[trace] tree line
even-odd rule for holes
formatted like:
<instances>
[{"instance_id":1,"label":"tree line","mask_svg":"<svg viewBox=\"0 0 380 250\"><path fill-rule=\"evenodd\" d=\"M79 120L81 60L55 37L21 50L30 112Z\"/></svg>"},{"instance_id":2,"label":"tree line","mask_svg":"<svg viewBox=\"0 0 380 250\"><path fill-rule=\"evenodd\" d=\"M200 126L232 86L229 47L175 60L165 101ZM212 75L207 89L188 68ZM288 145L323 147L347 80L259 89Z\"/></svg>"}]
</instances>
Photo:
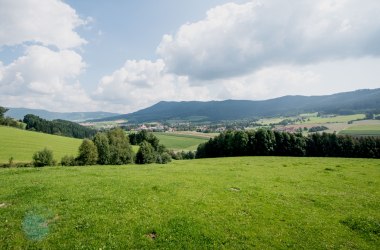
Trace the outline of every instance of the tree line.
<instances>
[{"instance_id":1,"label":"tree line","mask_svg":"<svg viewBox=\"0 0 380 250\"><path fill-rule=\"evenodd\" d=\"M14 119L9 117L5 117L5 113L10 109L8 109L4 107L0 106L0 125L6 126L19 128L23 129L23 124L21 122L17 121Z\"/></svg>"},{"instance_id":2,"label":"tree line","mask_svg":"<svg viewBox=\"0 0 380 250\"><path fill-rule=\"evenodd\" d=\"M83 139L84 138L90 138L95 135L97 131L93 129L82 126L77 123L59 119L51 121L43 119L35 115L29 114L24 117L23 121L26 125L26 129L29 130L41 132L50 134L59 135L70 137Z\"/></svg>"},{"instance_id":3,"label":"tree line","mask_svg":"<svg viewBox=\"0 0 380 250\"><path fill-rule=\"evenodd\" d=\"M264 129L260 129L256 131L227 131L214 138L212 138L207 142L199 145L196 154L196 158L228 157L233 156L298 156L321 157L337 157L360 158L380 158L380 137L360 137L342 136L334 134L322 133L323 134L316 133L308 136L304 136L300 133L295 134L286 132L281 132Z\"/></svg>"},{"instance_id":4,"label":"tree line","mask_svg":"<svg viewBox=\"0 0 380 250\"><path fill-rule=\"evenodd\" d=\"M61 161L61 165L65 166L86 165L121 165L134 163L139 164L159 163L164 164L171 161L171 157L165 146L159 143L159 139L151 133L145 131L134 134L127 135L124 130L117 128L106 132L99 132L91 139L84 139L79 148L77 157L71 156L64 156ZM134 153L130 139L135 137L139 139L133 141L134 145L139 145L138 153Z\"/></svg>"}]
</instances>

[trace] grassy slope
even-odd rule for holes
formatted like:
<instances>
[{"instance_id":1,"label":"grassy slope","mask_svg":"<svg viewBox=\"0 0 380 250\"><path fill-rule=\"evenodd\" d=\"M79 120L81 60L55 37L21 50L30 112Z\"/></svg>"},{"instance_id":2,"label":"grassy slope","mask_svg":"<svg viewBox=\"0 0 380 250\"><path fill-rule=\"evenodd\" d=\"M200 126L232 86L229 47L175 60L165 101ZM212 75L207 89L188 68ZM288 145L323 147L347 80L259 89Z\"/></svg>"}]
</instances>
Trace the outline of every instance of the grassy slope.
<instances>
[{"instance_id":1,"label":"grassy slope","mask_svg":"<svg viewBox=\"0 0 380 250\"><path fill-rule=\"evenodd\" d=\"M241 158L210 159L187 161L177 161L167 165L127 166L60 167L39 169L0 169L0 249L18 248L71 249L82 248L97 249L101 248L134 249L150 248L179 249L203 249L207 248L248 249L288 248L299 249L376 249L380 244L379 226L380 220L380 160L359 159L247 157ZM151 239L152 233L156 235L156 239Z\"/></svg>"},{"instance_id":2,"label":"grassy slope","mask_svg":"<svg viewBox=\"0 0 380 250\"><path fill-rule=\"evenodd\" d=\"M31 162L33 153L46 147L52 150L54 155L54 158L59 161L65 154L77 156L79 146L83 140L64 137L28 131L8 127L0 126L0 162L4 163L8 162L9 158L13 157L15 162Z\"/></svg>"},{"instance_id":3,"label":"grassy slope","mask_svg":"<svg viewBox=\"0 0 380 250\"><path fill-rule=\"evenodd\" d=\"M171 133L154 133L159 139L161 144L165 145L168 149L179 150L196 150L197 146L202 143L207 141L209 139L207 138L203 138L196 136L190 135L186 135Z\"/></svg>"},{"instance_id":4,"label":"grassy slope","mask_svg":"<svg viewBox=\"0 0 380 250\"><path fill-rule=\"evenodd\" d=\"M340 132L339 134L351 135L355 135L370 136L375 135L380 136L380 125L359 125L357 126L353 126L341 131Z\"/></svg>"}]
</instances>

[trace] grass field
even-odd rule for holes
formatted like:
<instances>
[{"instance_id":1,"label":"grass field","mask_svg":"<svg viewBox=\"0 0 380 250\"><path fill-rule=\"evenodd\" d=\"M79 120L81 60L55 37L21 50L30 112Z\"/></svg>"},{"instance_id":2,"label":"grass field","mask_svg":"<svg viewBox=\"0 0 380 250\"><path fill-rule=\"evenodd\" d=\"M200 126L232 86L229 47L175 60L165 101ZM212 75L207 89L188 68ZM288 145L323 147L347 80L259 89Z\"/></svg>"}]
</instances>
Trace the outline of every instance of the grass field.
<instances>
[{"instance_id":1,"label":"grass field","mask_svg":"<svg viewBox=\"0 0 380 250\"><path fill-rule=\"evenodd\" d=\"M14 162L31 162L34 152L41 150L45 147L53 151L54 157L58 162L65 154L77 156L79 146L83 140L77 139L34 132L8 127L0 126L0 163L7 163L10 157L14 157Z\"/></svg>"},{"instance_id":2,"label":"grass field","mask_svg":"<svg viewBox=\"0 0 380 250\"><path fill-rule=\"evenodd\" d=\"M345 122L345 123L353 120L366 118L364 114L356 114L354 115L340 115L332 117L309 117L307 121L306 121L301 124L309 124L320 123L318 124L327 123L340 123Z\"/></svg>"},{"instance_id":3,"label":"grass field","mask_svg":"<svg viewBox=\"0 0 380 250\"><path fill-rule=\"evenodd\" d=\"M378 249L380 242L380 161L366 159L245 157L180 161L176 161L167 165L127 166L58 167L15 169L0 169L0 249L174 249Z\"/></svg>"},{"instance_id":4,"label":"grass field","mask_svg":"<svg viewBox=\"0 0 380 250\"><path fill-rule=\"evenodd\" d=\"M202 143L207 141L209 139L206 137L202 137L195 135L190 134L170 133L154 133L155 137L156 135L160 141L160 143L164 145L169 149L176 150L176 151L181 150L196 150L198 145Z\"/></svg>"},{"instance_id":5,"label":"grass field","mask_svg":"<svg viewBox=\"0 0 380 250\"><path fill-rule=\"evenodd\" d=\"M339 134L347 135L366 136L380 136L380 124L376 124L378 125L363 125L353 126L341 131L340 132Z\"/></svg>"}]
</instances>

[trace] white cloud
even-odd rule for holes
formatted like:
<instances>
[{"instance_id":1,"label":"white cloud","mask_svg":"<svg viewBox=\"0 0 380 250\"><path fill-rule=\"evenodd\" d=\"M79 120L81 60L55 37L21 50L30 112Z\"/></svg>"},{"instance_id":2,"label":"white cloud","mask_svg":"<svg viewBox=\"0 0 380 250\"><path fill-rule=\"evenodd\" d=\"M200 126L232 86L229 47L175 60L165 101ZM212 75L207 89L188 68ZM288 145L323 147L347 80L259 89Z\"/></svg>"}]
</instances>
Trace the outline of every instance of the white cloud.
<instances>
[{"instance_id":1,"label":"white cloud","mask_svg":"<svg viewBox=\"0 0 380 250\"><path fill-rule=\"evenodd\" d=\"M54 110L59 110L82 109L84 104L91 108L94 104L81 87L76 79L80 73L84 70L85 66L81 56L72 50L66 50L54 51L42 46L35 45L26 48L25 54L8 65L4 65L0 62L0 99L3 105L10 106L42 108L48 108Z\"/></svg>"},{"instance_id":2,"label":"white cloud","mask_svg":"<svg viewBox=\"0 0 380 250\"><path fill-rule=\"evenodd\" d=\"M11 46L28 42L39 43L43 45L53 45L61 49L75 48L87 42L82 38L73 30L78 27L87 23L79 17L74 9L60 0L0 0L0 47L6 45Z\"/></svg>"},{"instance_id":3,"label":"white cloud","mask_svg":"<svg viewBox=\"0 0 380 250\"><path fill-rule=\"evenodd\" d=\"M111 74L102 78L93 96L98 101L109 107L108 111L118 111L131 112L141 108L149 106L163 100L171 101L188 100L207 100L210 94L207 88L202 86L194 87L189 85L187 77L183 77L165 73L164 69L166 64L161 60L154 61L144 60L137 61L135 60L128 60L123 67L115 71Z\"/></svg>"},{"instance_id":4,"label":"white cloud","mask_svg":"<svg viewBox=\"0 0 380 250\"><path fill-rule=\"evenodd\" d=\"M378 44L380 40L380 16L377 12L380 8L380 1L370 0L359 2L355 0L319 0L297 0L293 1L273 0L251 1L244 4L230 3L216 7L208 11L206 18L198 22L185 24L181 26L175 35L165 35L157 49L157 53L163 58L169 71L176 74L189 76L190 78L203 80L218 79L249 74L262 68L284 63L293 64L302 64L313 63L326 60L331 60L372 55L380 56L380 48Z\"/></svg>"}]
</instances>

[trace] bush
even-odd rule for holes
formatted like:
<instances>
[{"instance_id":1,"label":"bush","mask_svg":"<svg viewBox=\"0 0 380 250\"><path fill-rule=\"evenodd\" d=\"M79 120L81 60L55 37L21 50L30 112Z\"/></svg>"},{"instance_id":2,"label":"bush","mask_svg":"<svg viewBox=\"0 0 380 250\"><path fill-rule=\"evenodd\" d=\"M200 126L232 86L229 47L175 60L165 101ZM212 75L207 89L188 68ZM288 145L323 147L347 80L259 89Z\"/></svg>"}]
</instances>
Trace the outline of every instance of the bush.
<instances>
[{"instance_id":1,"label":"bush","mask_svg":"<svg viewBox=\"0 0 380 250\"><path fill-rule=\"evenodd\" d=\"M79 150L78 163L81 165L94 165L97 163L98 157L98 153L97 148L93 142L94 141L92 141L88 139L84 139L81 145L80 144Z\"/></svg>"},{"instance_id":2,"label":"bush","mask_svg":"<svg viewBox=\"0 0 380 250\"><path fill-rule=\"evenodd\" d=\"M169 153L165 152L161 154L158 154L156 161L156 163L162 164L166 164L172 161L170 160L172 159Z\"/></svg>"},{"instance_id":3,"label":"bush","mask_svg":"<svg viewBox=\"0 0 380 250\"><path fill-rule=\"evenodd\" d=\"M54 166L55 164L55 162L53 158L53 152L50 150L46 148L45 147L42 151L38 151L34 153L33 158L33 165L36 167L50 166Z\"/></svg>"},{"instance_id":4,"label":"bush","mask_svg":"<svg viewBox=\"0 0 380 250\"><path fill-rule=\"evenodd\" d=\"M140 145L139 149L136 155L136 163L139 164L147 164L156 162L156 156L155 151L153 147L149 142L145 141L143 141Z\"/></svg>"},{"instance_id":5,"label":"bush","mask_svg":"<svg viewBox=\"0 0 380 250\"><path fill-rule=\"evenodd\" d=\"M64 166L73 166L77 165L77 163L75 159L75 157L66 155L62 157L61 161L61 165Z\"/></svg>"}]
</instances>

